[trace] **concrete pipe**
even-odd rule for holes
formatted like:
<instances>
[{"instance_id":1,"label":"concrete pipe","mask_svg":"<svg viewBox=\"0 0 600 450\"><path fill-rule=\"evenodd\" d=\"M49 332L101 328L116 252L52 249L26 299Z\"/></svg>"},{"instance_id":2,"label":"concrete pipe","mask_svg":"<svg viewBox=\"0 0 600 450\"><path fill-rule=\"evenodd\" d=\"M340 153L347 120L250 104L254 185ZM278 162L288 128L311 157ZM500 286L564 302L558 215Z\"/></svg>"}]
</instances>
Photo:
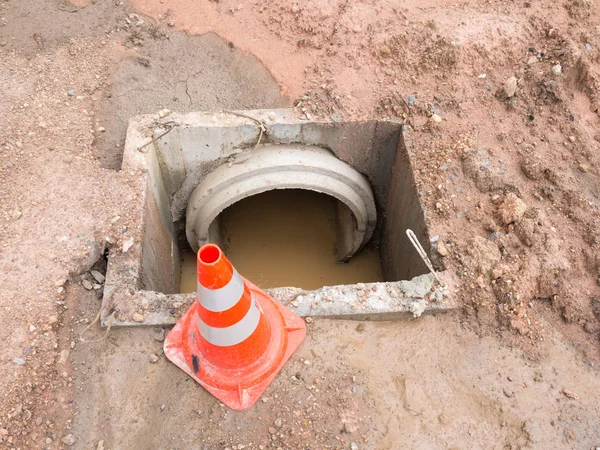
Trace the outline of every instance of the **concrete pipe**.
<instances>
[{"instance_id":1,"label":"concrete pipe","mask_svg":"<svg viewBox=\"0 0 600 450\"><path fill-rule=\"evenodd\" d=\"M188 241L194 251L209 241L218 241L218 231L215 220L219 214L229 206L242 199L274 189L306 189L329 195L342 202L337 211L337 256L340 261L346 261L365 245L370 239L376 224L376 210L372 190L366 178L350 166L337 158L330 151L314 146L292 145L271 145L252 151L250 158L238 163L221 165L207 176L194 190L188 202L186 220L186 232Z\"/></svg>"}]
</instances>

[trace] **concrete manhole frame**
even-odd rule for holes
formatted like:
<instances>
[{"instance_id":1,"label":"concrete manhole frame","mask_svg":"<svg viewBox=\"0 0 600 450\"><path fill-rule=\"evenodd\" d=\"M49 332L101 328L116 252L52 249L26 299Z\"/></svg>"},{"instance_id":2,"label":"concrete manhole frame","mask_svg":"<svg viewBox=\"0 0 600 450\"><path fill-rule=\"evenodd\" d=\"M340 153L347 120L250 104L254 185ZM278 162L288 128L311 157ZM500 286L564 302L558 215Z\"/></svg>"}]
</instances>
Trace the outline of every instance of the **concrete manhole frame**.
<instances>
[{"instance_id":1,"label":"concrete manhole frame","mask_svg":"<svg viewBox=\"0 0 600 450\"><path fill-rule=\"evenodd\" d=\"M218 242L218 238L210 236L210 229L218 215L229 206L245 198L275 189L304 189L326 194L342 202L348 209L338 206L338 233L337 252L339 261L345 261L349 259L369 241L375 228L377 217L375 202L371 188L366 178L350 166L337 158L330 152L320 147L296 145L271 145L252 151L252 157L236 164L223 164L206 176L193 192L188 203L186 218L186 228L187 240L194 251L209 241Z\"/></svg>"},{"instance_id":2,"label":"concrete manhole frame","mask_svg":"<svg viewBox=\"0 0 600 450\"><path fill-rule=\"evenodd\" d=\"M430 254L430 235L414 185L411 160L413 153L410 136L401 124L373 120L361 121L307 121L292 110L256 110L239 112L171 114L167 117L148 115L132 118L128 128L122 170L140 176L140 210L132 212L139 217L134 229L128 230L121 246L112 248L109 257L101 314L102 326L173 325L195 299L195 294L178 294L180 273L179 234L176 229L185 215L185 209L194 190L220 167L234 168L238 163L242 168L247 159L268 151L268 146L286 146L329 155L338 163L349 165L351 170L368 178L376 203L387 202L385 219L382 228L388 228L387 236L382 230L382 258L392 264L386 278L399 281L332 286L310 291L291 287L267 290L276 298L302 316L318 316L353 319L384 320L446 311L456 308L454 293L457 280L450 272L438 273L445 284L437 285L409 244L402 230L412 228ZM362 246L372 234L374 210L364 193L363 176L359 175L360 180L346 199L327 191L345 205L353 203L355 207L345 207L357 225L351 229L347 255ZM266 130L262 146L255 147L261 132L256 122L263 124ZM320 192L319 182L304 186ZM404 269L398 273L398 262L403 259ZM356 193L362 200L348 201ZM403 195L406 189L413 191L410 196ZM359 224L365 222L364 234Z\"/></svg>"}]
</instances>

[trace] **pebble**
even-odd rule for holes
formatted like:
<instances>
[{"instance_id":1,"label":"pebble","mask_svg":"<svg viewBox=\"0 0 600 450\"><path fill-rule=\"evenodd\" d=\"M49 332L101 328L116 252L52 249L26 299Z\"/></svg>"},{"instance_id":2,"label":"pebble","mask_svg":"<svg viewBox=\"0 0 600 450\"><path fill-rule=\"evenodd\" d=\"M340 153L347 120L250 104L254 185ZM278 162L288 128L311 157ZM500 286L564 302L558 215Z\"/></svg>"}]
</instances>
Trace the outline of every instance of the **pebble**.
<instances>
[{"instance_id":1,"label":"pebble","mask_svg":"<svg viewBox=\"0 0 600 450\"><path fill-rule=\"evenodd\" d=\"M21 211L17 209L18 210L14 210L12 214L12 218L13 220L17 220L22 216L22 212Z\"/></svg>"},{"instance_id":2,"label":"pebble","mask_svg":"<svg viewBox=\"0 0 600 450\"><path fill-rule=\"evenodd\" d=\"M62 438L62 441L65 445L70 446L74 445L76 442L76 438L72 435L74 434L69 434Z\"/></svg>"},{"instance_id":3,"label":"pebble","mask_svg":"<svg viewBox=\"0 0 600 450\"><path fill-rule=\"evenodd\" d=\"M24 365L25 364L25 360L22 358L14 358L13 361L13 363L20 365Z\"/></svg>"},{"instance_id":4,"label":"pebble","mask_svg":"<svg viewBox=\"0 0 600 450\"><path fill-rule=\"evenodd\" d=\"M171 114L171 111L169 109L165 108L163 109L162 109L158 112L159 118L163 118L166 117Z\"/></svg>"},{"instance_id":5,"label":"pebble","mask_svg":"<svg viewBox=\"0 0 600 450\"><path fill-rule=\"evenodd\" d=\"M155 354L151 354L149 359L152 364L153 362L153 364L158 362L159 361L159 357Z\"/></svg>"},{"instance_id":6,"label":"pebble","mask_svg":"<svg viewBox=\"0 0 600 450\"><path fill-rule=\"evenodd\" d=\"M272 122L274 122L276 119L276 114L273 112L269 112L268 115L268 119Z\"/></svg>"},{"instance_id":7,"label":"pebble","mask_svg":"<svg viewBox=\"0 0 600 450\"><path fill-rule=\"evenodd\" d=\"M154 341L155 340L160 342L164 341L165 335L165 330L162 328L155 328L153 334Z\"/></svg>"},{"instance_id":8,"label":"pebble","mask_svg":"<svg viewBox=\"0 0 600 450\"><path fill-rule=\"evenodd\" d=\"M133 239L134 238L130 238L123 242L123 253L125 253L132 247L134 242Z\"/></svg>"},{"instance_id":9,"label":"pebble","mask_svg":"<svg viewBox=\"0 0 600 450\"><path fill-rule=\"evenodd\" d=\"M98 127L98 132L104 132L107 130L103 127Z\"/></svg>"},{"instance_id":10,"label":"pebble","mask_svg":"<svg viewBox=\"0 0 600 450\"><path fill-rule=\"evenodd\" d=\"M537 63L538 61L538 57L536 56L532 56L528 59L527 63L528 65L532 65Z\"/></svg>"},{"instance_id":11,"label":"pebble","mask_svg":"<svg viewBox=\"0 0 600 450\"><path fill-rule=\"evenodd\" d=\"M93 288L93 286L91 282L87 280L83 280L82 283L83 287L87 290L92 290Z\"/></svg>"},{"instance_id":12,"label":"pebble","mask_svg":"<svg viewBox=\"0 0 600 450\"><path fill-rule=\"evenodd\" d=\"M132 320L136 322L143 322L144 320L144 319L143 315L136 312L132 316Z\"/></svg>"},{"instance_id":13,"label":"pebble","mask_svg":"<svg viewBox=\"0 0 600 450\"><path fill-rule=\"evenodd\" d=\"M517 78L513 76L508 79L505 83L504 88L505 93L508 98L512 98L516 93L517 89Z\"/></svg>"},{"instance_id":14,"label":"pebble","mask_svg":"<svg viewBox=\"0 0 600 450\"><path fill-rule=\"evenodd\" d=\"M477 76L479 77L477 78L481 79L485 79L487 76L487 74L483 73Z\"/></svg>"},{"instance_id":15,"label":"pebble","mask_svg":"<svg viewBox=\"0 0 600 450\"><path fill-rule=\"evenodd\" d=\"M501 277L503 275L503 271L501 268L497 267L493 268L491 273L493 279L497 279Z\"/></svg>"},{"instance_id":16,"label":"pebble","mask_svg":"<svg viewBox=\"0 0 600 450\"><path fill-rule=\"evenodd\" d=\"M96 450L104 450L104 440L100 440L97 445Z\"/></svg>"},{"instance_id":17,"label":"pebble","mask_svg":"<svg viewBox=\"0 0 600 450\"><path fill-rule=\"evenodd\" d=\"M73 90L68 90L67 93L68 96L73 96L75 95L75 91Z\"/></svg>"},{"instance_id":18,"label":"pebble","mask_svg":"<svg viewBox=\"0 0 600 450\"><path fill-rule=\"evenodd\" d=\"M45 442L47 443L45 444L50 444L54 441L50 438L46 438Z\"/></svg>"},{"instance_id":19,"label":"pebble","mask_svg":"<svg viewBox=\"0 0 600 450\"><path fill-rule=\"evenodd\" d=\"M514 391L512 391L506 388L504 388L503 391L504 395L509 398L511 398L515 396L515 395Z\"/></svg>"},{"instance_id":20,"label":"pebble","mask_svg":"<svg viewBox=\"0 0 600 450\"><path fill-rule=\"evenodd\" d=\"M578 167L579 171L584 172L582 173L587 173L589 169L589 166L584 164L580 164Z\"/></svg>"},{"instance_id":21,"label":"pebble","mask_svg":"<svg viewBox=\"0 0 600 450\"><path fill-rule=\"evenodd\" d=\"M560 392L568 398L573 400L577 400L579 399L579 395L572 391L565 389L564 389Z\"/></svg>"},{"instance_id":22,"label":"pebble","mask_svg":"<svg viewBox=\"0 0 600 450\"><path fill-rule=\"evenodd\" d=\"M592 50L592 48L591 44L587 43L585 45L585 49L588 50Z\"/></svg>"},{"instance_id":23,"label":"pebble","mask_svg":"<svg viewBox=\"0 0 600 450\"><path fill-rule=\"evenodd\" d=\"M438 254L443 257L445 257L448 255L448 251L444 244L440 241L438 244L437 249Z\"/></svg>"},{"instance_id":24,"label":"pebble","mask_svg":"<svg viewBox=\"0 0 600 450\"><path fill-rule=\"evenodd\" d=\"M103 274L96 270L92 270L90 273L95 280L99 283L103 283L105 281L105 277Z\"/></svg>"},{"instance_id":25,"label":"pebble","mask_svg":"<svg viewBox=\"0 0 600 450\"><path fill-rule=\"evenodd\" d=\"M406 102L408 105L412 105L416 104L416 97L414 95L411 95L407 96Z\"/></svg>"},{"instance_id":26,"label":"pebble","mask_svg":"<svg viewBox=\"0 0 600 450\"><path fill-rule=\"evenodd\" d=\"M380 45L379 51L380 55L386 57L384 56L389 56L391 53L391 49L386 45L382 45L381 47Z\"/></svg>"},{"instance_id":27,"label":"pebble","mask_svg":"<svg viewBox=\"0 0 600 450\"><path fill-rule=\"evenodd\" d=\"M504 225L519 222L522 218L528 208L524 201L512 193L506 194L506 196L502 204L499 209L499 214L500 218Z\"/></svg>"},{"instance_id":28,"label":"pebble","mask_svg":"<svg viewBox=\"0 0 600 450\"><path fill-rule=\"evenodd\" d=\"M557 65L552 66L551 70L554 75L560 75L562 72L562 66L559 64L555 64Z\"/></svg>"},{"instance_id":29,"label":"pebble","mask_svg":"<svg viewBox=\"0 0 600 450\"><path fill-rule=\"evenodd\" d=\"M352 450L357 450L359 449L358 445L354 442L352 442L350 447L351 449Z\"/></svg>"},{"instance_id":30,"label":"pebble","mask_svg":"<svg viewBox=\"0 0 600 450\"><path fill-rule=\"evenodd\" d=\"M0 435L3 436L7 436L9 434L8 430L4 428L0 428Z\"/></svg>"},{"instance_id":31,"label":"pebble","mask_svg":"<svg viewBox=\"0 0 600 450\"><path fill-rule=\"evenodd\" d=\"M431 120L436 123L438 123L442 122L442 118L438 114L434 114L431 116Z\"/></svg>"}]
</instances>

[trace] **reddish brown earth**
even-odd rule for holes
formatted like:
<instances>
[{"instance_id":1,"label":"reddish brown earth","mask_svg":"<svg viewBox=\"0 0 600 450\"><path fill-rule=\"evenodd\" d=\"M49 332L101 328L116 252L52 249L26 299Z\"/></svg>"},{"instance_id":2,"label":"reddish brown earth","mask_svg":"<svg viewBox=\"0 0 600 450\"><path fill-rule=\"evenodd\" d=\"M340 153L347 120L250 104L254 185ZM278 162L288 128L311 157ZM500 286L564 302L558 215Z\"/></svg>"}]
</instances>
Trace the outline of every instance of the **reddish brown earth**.
<instances>
[{"instance_id":1,"label":"reddish brown earth","mask_svg":"<svg viewBox=\"0 0 600 450\"><path fill-rule=\"evenodd\" d=\"M440 1L252 1L135 0L129 5L116 1L0 1L0 320L0 448L208 449L241 448L512 448L594 448L600 445L600 350L600 275L598 82L600 41L597 26L598 6L590 1L509 3L496 1L447 4ZM167 108L179 111L294 106L309 116L373 117L405 121L415 142L417 181L433 232L441 238L434 258L462 278L461 313L403 323L367 324L318 320L309 325L309 338L257 407L245 413L230 413L162 357L159 337L154 330L113 330L101 342L81 343L78 336L97 314L102 286L88 272L103 269L103 249L119 250L131 225L138 174L117 172L128 116ZM93 325L86 339L101 339L104 331Z\"/></svg>"}]
</instances>

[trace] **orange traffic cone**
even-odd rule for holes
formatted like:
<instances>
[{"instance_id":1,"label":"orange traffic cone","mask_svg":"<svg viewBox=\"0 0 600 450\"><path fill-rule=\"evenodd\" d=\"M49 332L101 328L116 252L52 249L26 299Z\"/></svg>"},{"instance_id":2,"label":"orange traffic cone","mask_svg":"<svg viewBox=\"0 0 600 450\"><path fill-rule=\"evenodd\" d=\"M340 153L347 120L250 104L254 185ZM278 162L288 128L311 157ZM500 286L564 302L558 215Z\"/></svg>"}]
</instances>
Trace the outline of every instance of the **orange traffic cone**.
<instances>
[{"instance_id":1,"label":"orange traffic cone","mask_svg":"<svg viewBox=\"0 0 600 450\"><path fill-rule=\"evenodd\" d=\"M237 272L217 245L207 244L198 250L197 269L198 283L197 300L166 336L164 346L165 356L226 405L235 410L245 410L256 402L304 339L306 334L305 323L301 318L241 276Z\"/></svg>"}]
</instances>

